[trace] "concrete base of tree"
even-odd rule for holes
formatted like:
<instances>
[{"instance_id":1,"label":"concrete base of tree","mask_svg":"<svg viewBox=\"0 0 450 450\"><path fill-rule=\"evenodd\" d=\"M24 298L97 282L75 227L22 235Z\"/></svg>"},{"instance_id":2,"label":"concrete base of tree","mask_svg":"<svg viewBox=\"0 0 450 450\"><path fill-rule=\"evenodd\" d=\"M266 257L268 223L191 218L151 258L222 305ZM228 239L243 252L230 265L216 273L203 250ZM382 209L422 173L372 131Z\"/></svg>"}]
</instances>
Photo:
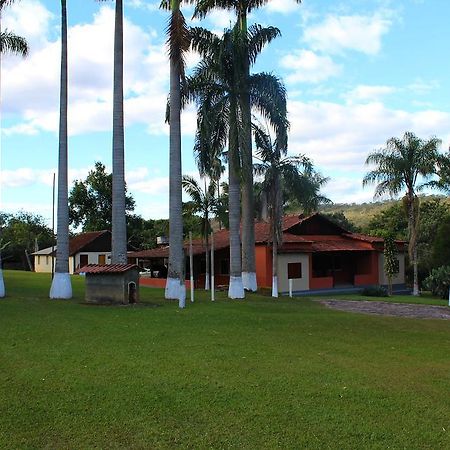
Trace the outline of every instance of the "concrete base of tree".
<instances>
[{"instance_id":1,"label":"concrete base of tree","mask_svg":"<svg viewBox=\"0 0 450 450\"><path fill-rule=\"evenodd\" d=\"M178 298L179 304L179 308L183 309L184 307L185 309L186 297L186 287L184 283L183 284L179 284L179 300Z\"/></svg>"},{"instance_id":2,"label":"concrete base of tree","mask_svg":"<svg viewBox=\"0 0 450 450\"><path fill-rule=\"evenodd\" d=\"M230 276L229 284L228 297L232 299L241 299L245 298L244 286L243 285L242 277L236 277Z\"/></svg>"},{"instance_id":3,"label":"concrete base of tree","mask_svg":"<svg viewBox=\"0 0 450 450\"><path fill-rule=\"evenodd\" d=\"M242 279L243 285L245 290L255 292L257 291L257 282L256 273L254 272L242 272Z\"/></svg>"},{"instance_id":4,"label":"concrete base of tree","mask_svg":"<svg viewBox=\"0 0 450 450\"><path fill-rule=\"evenodd\" d=\"M278 281L277 276L274 276L272 282L272 297L278 297Z\"/></svg>"},{"instance_id":5,"label":"concrete base of tree","mask_svg":"<svg viewBox=\"0 0 450 450\"><path fill-rule=\"evenodd\" d=\"M3 275L2 269L0 269L0 298L6 297L5 296L5 289Z\"/></svg>"},{"instance_id":6,"label":"concrete base of tree","mask_svg":"<svg viewBox=\"0 0 450 450\"><path fill-rule=\"evenodd\" d=\"M165 298L171 300L179 300L180 298L180 282L179 278L170 278L168 277L166 281L165 294Z\"/></svg>"},{"instance_id":7,"label":"concrete base of tree","mask_svg":"<svg viewBox=\"0 0 450 450\"><path fill-rule=\"evenodd\" d=\"M68 273L60 273L56 272L54 275L50 291L50 299L68 299L72 298L72 288L70 274Z\"/></svg>"}]
</instances>

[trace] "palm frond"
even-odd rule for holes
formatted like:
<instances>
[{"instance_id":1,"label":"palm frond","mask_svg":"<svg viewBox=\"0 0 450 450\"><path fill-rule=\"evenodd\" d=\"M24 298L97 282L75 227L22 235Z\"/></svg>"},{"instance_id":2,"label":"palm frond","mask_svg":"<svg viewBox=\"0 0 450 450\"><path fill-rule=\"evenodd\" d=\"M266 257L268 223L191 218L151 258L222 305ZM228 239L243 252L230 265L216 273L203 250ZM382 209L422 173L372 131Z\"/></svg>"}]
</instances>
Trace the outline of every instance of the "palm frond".
<instances>
[{"instance_id":1,"label":"palm frond","mask_svg":"<svg viewBox=\"0 0 450 450\"><path fill-rule=\"evenodd\" d=\"M29 49L26 39L11 32L7 30L5 30L0 33L0 53L2 54L9 53L21 55L22 57L26 57L28 55Z\"/></svg>"}]
</instances>

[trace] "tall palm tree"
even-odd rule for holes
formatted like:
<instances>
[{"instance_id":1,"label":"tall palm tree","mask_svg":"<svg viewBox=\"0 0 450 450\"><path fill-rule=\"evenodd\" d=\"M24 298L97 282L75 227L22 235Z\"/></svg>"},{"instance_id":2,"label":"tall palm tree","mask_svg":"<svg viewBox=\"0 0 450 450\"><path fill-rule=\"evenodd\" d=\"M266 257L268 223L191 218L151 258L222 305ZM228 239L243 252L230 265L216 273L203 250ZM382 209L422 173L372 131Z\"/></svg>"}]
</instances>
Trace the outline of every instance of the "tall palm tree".
<instances>
[{"instance_id":1,"label":"tall palm tree","mask_svg":"<svg viewBox=\"0 0 450 450\"><path fill-rule=\"evenodd\" d=\"M204 242L206 259L205 282L205 289L208 290L210 285L209 280L210 271L209 270L209 236L211 232L210 215L214 210L216 202L215 196L216 190L216 184L211 180L208 187L206 184L206 179L204 179L206 188L202 189L197 181L193 177L185 175L182 180L183 189L190 197L193 203L193 207L192 212L195 213L197 212L201 214L201 221L202 239Z\"/></svg>"},{"instance_id":2,"label":"tall palm tree","mask_svg":"<svg viewBox=\"0 0 450 450\"><path fill-rule=\"evenodd\" d=\"M1 18L4 7L11 5L15 0L0 0L0 73L1 71L1 56L7 53L11 53L20 55L24 57L28 55L28 45L26 39L6 30L4 32L1 27ZM5 297L5 289L3 277L2 267L1 252L2 248L0 248L0 298ZM1 109L0 111L0 130L1 128ZM0 85L0 97L1 95L1 83ZM1 79L1 73L0 75L0 81Z\"/></svg>"},{"instance_id":3,"label":"tall palm tree","mask_svg":"<svg viewBox=\"0 0 450 450\"><path fill-rule=\"evenodd\" d=\"M112 233L111 262L114 264L123 264L127 263L127 244L125 186L124 111L123 64L123 0L115 0L114 54L113 71L113 120L112 153L112 173L113 177L112 196Z\"/></svg>"},{"instance_id":4,"label":"tall palm tree","mask_svg":"<svg viewBox=\"0 0 450 450\"><path fill-rule=\"evenodd\" d=\"M242 112L242 130L240 139L242 151L243 175L242 204L242 272L244 287L248 290L257 291L255 248L254 219L252 141L251 120L250 68L253 62L250 47L251 47L247 17L250 12L266 4L270 0L198 0L194 13L195 17L204 18L212 9L221 8L235 11L237 18L236 27L238 31L237 41L239 42L240 54L238 68L240 75L237 79L240 88L239 101ZM296 0L299 4L302 0Z\"/></svg>"},{"instance_id":5,"label":"tall palm tree","mask_svg":"<svg viewBox=\"0 0 450 450\"><path fill-rule=\"evenodd\" d=\"M374 165L375 168L366 174L363 180L363 186L374 183L378 183L375 190L375 197L379 197L385 194L396 196L405 189L404 203L407 211L409 244L408 250L414 273L413 290L413 295L419 296L417 240L419 222L418 218L419 208L419 198L417 194L427 183L419 183L419 177L426 179L436 173L439 158L438 149L441 143L439 139L433 137L426 141L419 138L411 132L406 132L402 138L393 137L388 140L385 147L370 154L366 160L366 165Z\"/></svg>"},{"instance_id":6,"label":"tall palm tree","mask_svg":"<svg viewBox=\"0 0 450 450\"><path fill-rule=\"evenodd\" d=\"M181 150L181 83L184 78L185 55L190 45L190 34L183 15L180 9L180 0L162 0L161 7L170 10L171 14L167 28L167 42L169 50L170 78L170 104L169 117L170 133L169 190L169 253L168 272L165 293L166 299L178 299L180 308L184 308L186 295L184 273L183 229L182 210L182 173Z\"/></svg>"},{"instance_id":7,"label":"tall palm tree","mask_svg":"<svg viewBox=\"0 0 450 450\"><path fill-rule=\"evenodd\" d=\"M72 289L69 271L69 218L68 195L68 148L67 125L68 96L67 37L67 15L66 0L61 0L61 63L60 86L60 111L59 134L58 171L58 196L57 219L57 243L55 273L52 282L50 292L50 298L56 299L58 298L67 299L72 297Z\"/></svg>"},{"instance_id":8,"label":"tall palm tree","mask_svg":"<svg viewBox=\"0 0 450 450\"><path fill-rule=\"evenodd\" d=\"M196 100L198 108L198 128L211 130L211 133L200 133L200 148L223 148L228 141L229 193L230 266L230 282L228 294L230 298L244 298L244 287L242 281L241 250L240 245L240 175L241 161L242 111L239 100L240 88L238 81L240 74L238 67L239 50L236 44L237 28L227 30L221 38L206 30L199 28L192 29L192 44L194 49L200 53L203 59L197 67L192 77L188 78L186 85L186 97ZM265 73L253 75L250 79L251 105L279 129L286 120L286 99L284 86L275 76ZM265 44L278 36L279 30L273 27L265 28L255 26L250 29L251 41L250 49L255 58Z\"/></svg>"},{"instance_id":9,"label":"tall palm tree","mask_svg":"<svg viewBox=\"0 0 450 450\"><path fill-rule=\"evenodd\" d=\"M277 275L278 259L278 249L282 242L282 227L283 206L285 201L294 199L305 208L305 205L309 207L313 204L313 197L316 207L321 202L331 202L319 193L320 188L327 180L315 172L311 161L303 155L295 156L286 156L287 148L286 134L281 135L273 141L268 130L260 126L255 126L254 130L257 152L260 162L254 165L255 174L263 177L260 188L267 198L268 216L271 231L272 249L272 297L278 297L278 279Z\"/></svg>"}]
</instances>

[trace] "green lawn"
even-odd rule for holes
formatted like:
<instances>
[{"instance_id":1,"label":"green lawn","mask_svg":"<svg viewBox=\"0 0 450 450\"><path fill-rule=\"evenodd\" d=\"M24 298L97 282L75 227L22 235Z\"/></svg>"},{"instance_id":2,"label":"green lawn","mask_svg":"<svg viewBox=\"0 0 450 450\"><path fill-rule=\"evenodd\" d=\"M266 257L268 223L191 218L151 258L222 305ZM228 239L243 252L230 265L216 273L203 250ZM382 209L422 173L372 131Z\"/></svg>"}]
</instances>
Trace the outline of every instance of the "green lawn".
<instances>
[{"instance_id":1,"label":"green lawn","mask_svg":"<svg viewBox=\"0 0 450 450\"><path fill-rule=\"evenodd\" d=\"M450 449L450 325L449 321L405 319L354 314L330 310L305 298L273 300L265 296L251 295L244 301L227 301L222 293L215 305L204 298L182 311L173 303L164 302L162 290L142 289L143 303L159 307L104 307L83 305L83 277L73 278L75 297L72 301L51 301L46 298L50 283L49 276L8 271L4 274L8 297L0 302L0 448L190 448L194 449L215 448L314 448L359 449L363 448Z\"/></svg>"}]
</instances>

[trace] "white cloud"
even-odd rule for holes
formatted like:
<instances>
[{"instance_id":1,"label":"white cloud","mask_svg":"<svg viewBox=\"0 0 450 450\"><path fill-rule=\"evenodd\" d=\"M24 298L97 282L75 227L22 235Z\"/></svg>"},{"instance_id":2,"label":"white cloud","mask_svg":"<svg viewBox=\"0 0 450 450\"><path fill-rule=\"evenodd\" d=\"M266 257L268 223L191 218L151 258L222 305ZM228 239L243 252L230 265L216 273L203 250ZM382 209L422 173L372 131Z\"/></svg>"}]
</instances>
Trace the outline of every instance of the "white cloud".
<instances>
[{"instance_id":1,"label":"white cloud","mask_svg":"<svg viewBox=\"0 0 450 450\"><path fill-rule=\"evenodd\" d=\"M304 32L304 41L311 46L313 50L336 54L342 53L345 50L351 50L361 52L370 55L374 55L380 52L382 38L389 30L392 24L392 20L389 13L385 11L383 12L377 12L370 16L368 15L336 16L330 15L321 23L310 26Z\"/></svg>"},{"instance_id":2,"label":"white cloud","mask_svg":"<svg viewBox=\"0 0 450 450\"><path fill-rule=\"evenodd\" d=\"M382 97L393 93L397 91L398 89L392 86L370 85L359 85L346 94L345 93L345 97L349 102L374 101L378 100Z\"/></svg>"},{"instance_id":3,"label":"white cloud","mask_svg":"<svg viewBox=\"0 0 450 450\"><path fill-rule=\"evenodd\" d=\"M267 10L269 13L276 12L274 13L288 14L300 9L300 5L293 0L270 0L263 9Z\"/></svg>"},{"instance_id":4,"label":"white cloud","mask_svg":"<svg viewBox=\"0 0 450 450\"><path fill-rule=\"evenodd\" d=\"M333 61L329 56L321 56L310 50L300 50L283 57L280 62L280 65L291 73L287 74L286 81L290 83L303 82L319 83L331 77L336 76L341 72L341 67L335 63Z\"/></svg>"},{"instance_id":5,"label":"white cloud","mask_svg":"<svg viewBox=\"0 0 450 450\"><path fill-rule=\"evenodd\" d=\"M76 25L69 28L69 133L73 135L96 131L109 130L111 126L112 108L112 79L114 11L110 6L103 6L94 17L93 22ZM30 134L41 130L57 132L59 111L59 77L60 45L59 41L48 40L41 48L33 49L29 57L5 68L2 75L4 82L3 109L5 116L12 115L22 117L24 122L17 123L4 133L24 133ZM148 130L160 133L165 131L164 110L160 106L165 104L167 96L168 64L166 52L162 41L158 41L152 31L147 32L125 19L124 24L124 45L126 49L124 56L125 116L126 125L137 123L148 125ZM30 83L30 73L33 73L33 83Z\"/></svg>"}]
</instances>

